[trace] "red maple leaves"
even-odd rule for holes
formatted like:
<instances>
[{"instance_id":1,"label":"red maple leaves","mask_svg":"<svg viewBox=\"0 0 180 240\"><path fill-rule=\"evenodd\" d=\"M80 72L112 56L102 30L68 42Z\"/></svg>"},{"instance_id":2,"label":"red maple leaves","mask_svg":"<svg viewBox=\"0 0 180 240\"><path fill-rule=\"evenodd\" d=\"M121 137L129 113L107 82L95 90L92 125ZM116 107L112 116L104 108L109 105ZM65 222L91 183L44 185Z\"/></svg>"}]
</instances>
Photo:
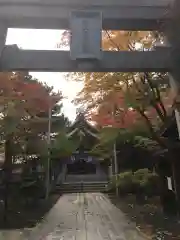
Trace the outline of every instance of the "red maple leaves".
<instances>
[{"instance_id":1,"label":"red maple leaves","mask_svg":"<svg viewBox=\"0 0 180 240\"><path fill-rule=\"evenodd\" d=\"M145 109L141 109L141 110L144 114L144 117L141 113L138 109L130 107L128 107L125 101L125 95L123 95L123 92L115 93L111 94L113 95L108 97L104 103L99 106L97 111L92 113L91 118L92 121L96 122L96 124L102 127L105 126L110 126L118 128L132 128L137 124L143 124L144 120L145 115L153 125L158 123L158 118L157 107L163 114L163 110L167 111L172 108L173 98L172 92L170 91L169 91L162 97L162 101L161 105L157 100L156 104L156 108L150 105ZM162 109L162 104L164 108L165 109Z\"/></svg>"},{"instance_id":2,"label":"red maple leaves","mask_svg":"<svg viewBox=\"0 0 180 240\"><path fill-rule=\"evenodd\" d=\"M10 73L0 73L0 100L1 104L6 104L6 102L13 101L11 102L17 103L18 107L27 111L30 113L35 114L46 111L60 100L63 97L58 94L51 95L45 86L42 84L36 81L25 81L23 75Z\"/></svg>"}]
</instances>

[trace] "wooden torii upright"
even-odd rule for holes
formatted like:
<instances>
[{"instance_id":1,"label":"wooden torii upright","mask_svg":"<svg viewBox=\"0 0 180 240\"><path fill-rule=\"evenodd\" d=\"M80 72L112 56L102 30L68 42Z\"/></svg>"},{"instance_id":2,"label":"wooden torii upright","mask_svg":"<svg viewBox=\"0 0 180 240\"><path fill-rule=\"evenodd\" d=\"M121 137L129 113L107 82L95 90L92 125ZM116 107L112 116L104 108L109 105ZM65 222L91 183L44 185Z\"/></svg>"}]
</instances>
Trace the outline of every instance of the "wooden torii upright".
<instances>
[{"instance_id":1,"label":"wooden torii upright","mask_svg":"<svg viewBox=\"0 0 180 240\"><path fill-rule=\"evenodd\" d=\"M118 52L105 52L101 51L101 30L158 30L160 23L168 19L167 13L171 0L0 0L0 70L3 71L45 71L72 72L76 71L121 72L139 72L148 71L159 72L170 71L171 67L171 63L168 57L169 53L168 48L145 52L128 52L124 51ZM5 46L5 40L8 28L22 28L45 29L70 29L72 32L72 39L70 52L66 51L21 50L12 46ZM81 63L86 61L86 65Z\"/></svg>"}]
</instances>

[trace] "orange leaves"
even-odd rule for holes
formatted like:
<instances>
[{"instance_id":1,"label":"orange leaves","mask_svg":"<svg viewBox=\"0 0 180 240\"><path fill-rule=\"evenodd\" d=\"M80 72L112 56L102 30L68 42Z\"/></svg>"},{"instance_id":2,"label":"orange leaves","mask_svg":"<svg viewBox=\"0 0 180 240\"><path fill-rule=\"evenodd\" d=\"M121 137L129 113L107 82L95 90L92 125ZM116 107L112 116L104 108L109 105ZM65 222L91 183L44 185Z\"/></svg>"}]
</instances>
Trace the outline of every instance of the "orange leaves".
<instances>
[{"instance_id":1,"label":"orange leaves","mask_svg":"<svg viewBox=\"0 0 180 240\"><path fill-rule=\"evenodd\" d=\"M30 110L37 111L41 111L41 108L43 111L48 109L48 105L47 101L49 100L49 95L45 90L42 85L40 87L40 84L35 82L31 83L26 83L26 82L22 84L20 89L19 89L21 93L20 97L22 101L26 101L25 102L26 107L31 108Z\"/></svg>"},{"instance_id":2,"label":"orange leaves","mask_svg":"<svg viewBox=\"0 0 180 240\"><path fill-rule=\"evenodd\" d=\"M115 115L109 113L105 114L105 111L103 115L101 114L97 114L93 116L92 115L92 120L96 122L99 125L103 127L104 126L110 126L118 128L131 128L137 123L139 119L138 120L139 115L138 114L135 110L130 109L126 110L128 111L122 110L119 114Z\"/></svg>"},{"instance_id":3,"label":"orange leaves","mask_svg":"<svg viewBox=\"0 0 180 240\"><path fill-rule=\"evenodd\" d=\"M153 41L154 39L151 33L152 32L146 31L105 31L103 34L103 49L105 50L118 51L122 51L133 50L141 48L148 48L152 47Z\"/></svg>"},{"instance_id":4,"label":"orange leaves","mask_svg":"<svg viewBox=\"0 0 180 240\"><path fill-rule=\"evenodd\" d=\"M133 126L138 120L138 113L133 109L127 107L125 101L125 99L123 91L117 91L119 92L114 92L111 94L107 96L106 102L100 105L96 113L92 113L92 121L95 121L98 125L103 126L111 126L121 128L128 128Z\"/></svg>"}]
</instances>

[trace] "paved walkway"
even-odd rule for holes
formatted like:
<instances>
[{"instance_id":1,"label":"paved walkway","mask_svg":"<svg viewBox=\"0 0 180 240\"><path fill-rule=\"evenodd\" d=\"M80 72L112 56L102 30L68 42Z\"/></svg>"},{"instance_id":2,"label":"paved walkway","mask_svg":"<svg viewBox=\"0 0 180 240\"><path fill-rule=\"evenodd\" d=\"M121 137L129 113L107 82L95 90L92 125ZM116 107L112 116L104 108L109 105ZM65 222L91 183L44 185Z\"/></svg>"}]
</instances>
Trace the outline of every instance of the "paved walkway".
<instances>
[{"instance_id":1,"label":"paved walkway","mask_svg":"<svg viewBox=\"0 0 180 240\"><path fill-rule=\"evenodd\" d=\"M28 239L29 240L145 240L135 231L135 226L128 222L128 221L122 212L113 205L106 196L100 193L84 193L80 194L71 194L62 196L54 207L47 216L43 223L38 226Z\"/></svg>"}]
</instances>

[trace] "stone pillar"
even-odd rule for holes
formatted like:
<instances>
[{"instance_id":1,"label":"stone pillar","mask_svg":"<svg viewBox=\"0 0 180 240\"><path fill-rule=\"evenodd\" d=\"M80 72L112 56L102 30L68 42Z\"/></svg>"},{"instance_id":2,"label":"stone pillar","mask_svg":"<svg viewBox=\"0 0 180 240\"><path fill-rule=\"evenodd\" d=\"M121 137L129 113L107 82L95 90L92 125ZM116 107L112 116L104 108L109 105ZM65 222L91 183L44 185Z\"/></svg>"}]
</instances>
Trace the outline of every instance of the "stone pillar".
<instances>
[{"instance_id":1,"label":"stone pillar","mask_svg":"<svg viewBox=\"0 0 180 240\"><path fill-rule=\"evenodd\" d=\"M113 175L112 166L111 164L108 168L108 176L110 180Z\"/></svg>"},{"instance_id":2,"label":"stone pillar","mask_svg":"<svg viewBox=\"0 0 180 240\"><path fill-rule=\"evenodd\" d=\"M169 79L170 85L176 100L175 109L174 109L176 121L178 133L179 138L180 140L180 76L179 76L174 73L169 73ZM177 203L178 211L180 214L180 179L178 169L179 171L179 161L177 161L178 157L178 154L176 152L175 156L177 155L172 163L172 175L174 187L174 190L173 190L175 194Z\"/></svg>"},{"instance_id":3,"label":"stone pillar","mask_svg":"<svg viewBox=\"0 0 180 240\"><path fill-rule=\"evenodd\" d=\"M173 92L174 96L178 97L177 101L179 101L180 100L178 95L180 94L180 78L178 82L178 79L175 79L174 75L169 73L169 80L171 88ZM175 115L177 126L179 138L180 138L180 109L176 108L175 109Z\"/></svg>"},{"instance_id":4,"label":"stone pillar","mask_svg":"<svg viewBox=\"0 0 180 240\"><path fill-rule=\"evenodd\" d=\"M97 164L96 165L96 174L97 176L101 176L102 174L102 170L99 163Z\"/></svg>"},{"instance_id":5,"label":"stone pillar","mask_svg":"<svg viewBox=\"0 0 180 240\"><path fill-rule=\"evenodd\" d=\"M0 59L1 57L3 52L3 48L4 50L7 35L8 27L7 23L2 21L1 23L0 21Z\"/></svg>"},{"instance_id":6,"label":"stone pillar","mask_svg":"<svg viewBox=\"0 0 180 240\"><path fill-rule=\"evenodd\" d=\"M62 182L64 182L66 177L67 169L67 164L64 164L62 171Z\"/></svg>"}]
</instances>

